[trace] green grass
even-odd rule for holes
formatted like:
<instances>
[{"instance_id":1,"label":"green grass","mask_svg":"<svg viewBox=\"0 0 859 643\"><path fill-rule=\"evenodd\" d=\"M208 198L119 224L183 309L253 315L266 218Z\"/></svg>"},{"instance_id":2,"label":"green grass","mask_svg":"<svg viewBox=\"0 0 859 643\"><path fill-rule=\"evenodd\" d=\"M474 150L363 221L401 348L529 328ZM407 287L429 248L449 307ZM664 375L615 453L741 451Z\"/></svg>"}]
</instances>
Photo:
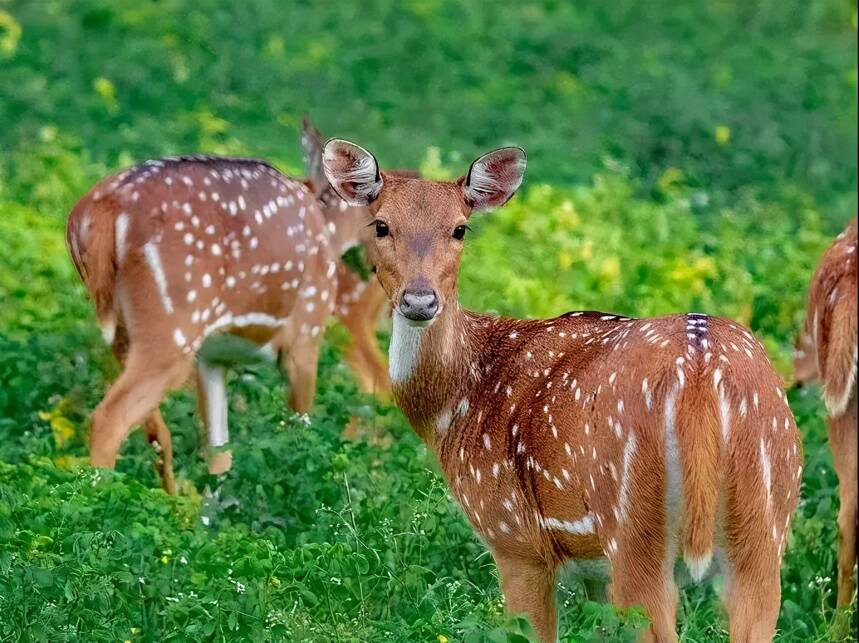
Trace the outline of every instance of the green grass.
<instances>
[{"instance_id":1,"label":"green grass","mask_svg":"<svg viewBox=\"0 0 859 643\"><path fill-rule=\"evenodd\" d=\"M64 217L74 202L99 176L132 159L197 150L263 155L294 171L301 167L295 125L308 110L326 134L352 136L375 151L384 165L419 166L429 175L454 176L477 151L512 140L529 150L529 172L523 193L502 210L476 219L465 252L461 291L467 306L522 316L545 316L577 308L610 310L640 316L688 309L732 317L752 326L786 377L792 338L803 317L805 287L821 251L856 207L856 5L838 1L655 3L518 3L488 12L477 4L435 0L353 3L12 1L0 0L0 449L0 640L173 640L524 641L528 624L505 618L494 565L446 491L432 458L396 410L360 394L339 355L345 332L332 324L327 333L316 406L308 419L291 415L283 403L285 383L268 363L235 370L229 383L234 469L220 481L209 476L197 454L194 394L176 391L161 408L173 431L182 496L169 498L156 488L152 452L139 432L129 438L115 475L85 467L88 418L116 371L63 245ZM840 616L834 610L837 495L822 406L814 389L789 394L806 446L802 496L783 570L780 641L849 640L857 606ZM631 640L643 617L589 599L592 586L567 573L559 589L563 641ZM727 639L717 584L683 589L678 620L684 642ZM362 439L344 441L341 429L352 416L360 419Z\"/></svg>"}]
</instances>

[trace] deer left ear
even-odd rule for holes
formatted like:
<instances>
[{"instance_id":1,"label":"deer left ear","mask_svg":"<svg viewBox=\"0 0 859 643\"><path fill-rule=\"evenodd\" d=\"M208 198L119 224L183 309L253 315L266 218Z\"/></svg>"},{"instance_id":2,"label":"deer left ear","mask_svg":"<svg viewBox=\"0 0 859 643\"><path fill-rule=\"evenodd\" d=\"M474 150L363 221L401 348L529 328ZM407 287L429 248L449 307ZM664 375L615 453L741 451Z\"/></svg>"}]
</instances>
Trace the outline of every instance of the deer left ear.
<instances>
[{"instance_id":1,"label":"deer left ear","mask_svg":"<svg viewBox=\"0 0 859 643\"><path fill-rule=\"evenodd\" d=\"M375 200L381 191L383 182L376 159L371 153L356 144L340 139L332 139L327 142L323 150L323 166L325 175L332 187L343 200L353 206L365 206Z\"/></svg>"},{"instance_id":2,"label":"deer left ear","mask_svg":"<svg viewBox=\"0 0 859 643\"><path fill-rule=\"evenodd\" d=\"M499 207L508 201L515 193L522 183L527 163L526 155L523 149L518 147L505 147L485 154L473 162L467 174L460 181L466 203L475 211Z\"/></svg>"},{"instance_id":3,"label":"deer left ear","mask_svg":"<svg viewBox=\"0 0 859 643\"><path fill-rule=\"evenodd\" d=\"M322 157L323 153L323 142L320 133L310 121L309 117L305 115L302 120L301 144L304 156L305 174L312 184L314 193L317 197L328 188L328 181L324 173Z\"/></svg>"}]
</instances>

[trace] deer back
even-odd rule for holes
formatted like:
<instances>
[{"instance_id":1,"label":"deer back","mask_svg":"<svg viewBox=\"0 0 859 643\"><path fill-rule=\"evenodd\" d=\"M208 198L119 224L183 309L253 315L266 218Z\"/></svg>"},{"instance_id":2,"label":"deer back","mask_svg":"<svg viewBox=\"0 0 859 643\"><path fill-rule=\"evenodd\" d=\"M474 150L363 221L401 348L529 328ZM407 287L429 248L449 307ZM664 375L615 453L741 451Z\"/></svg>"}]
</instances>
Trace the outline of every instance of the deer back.
<instances>
[{"instance_id":1,"label":"deer back","mask_svg":"<svg viewBox=\"0 0 859 643\"><path fill-rule=\"evenodd\" d=\"M300 182L287 178L269 165L255 160L212 157L180 157L146 162L100 182L77 205L70 216L67 235L73 259L92 293L111 291L108 302L100 307L99 316L103 321L113 310L132 336L169 337L175 346L187 353L197 349L207 334L227 328L264 343L290 319L298 332L318 336L336 296L336 257L329 243L329 230L312 193Z\"/></svg>"}]
</instances>

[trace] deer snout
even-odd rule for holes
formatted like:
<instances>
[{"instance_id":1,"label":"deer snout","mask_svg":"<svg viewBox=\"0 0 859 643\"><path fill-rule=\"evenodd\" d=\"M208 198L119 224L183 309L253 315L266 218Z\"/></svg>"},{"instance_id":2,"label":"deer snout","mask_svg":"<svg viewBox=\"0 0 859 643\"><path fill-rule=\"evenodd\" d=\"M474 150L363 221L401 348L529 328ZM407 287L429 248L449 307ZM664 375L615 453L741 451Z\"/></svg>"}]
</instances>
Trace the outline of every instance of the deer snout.
<instances>
[{"instance_id":1,"label":"deer snout","mask_svg":"<svg viewBox=\"0 0 859 643\"><path fill-rule=\"evenodd\" d=\"M406 319L416 322L425 322L433 319L439 310L439 300L435 290L422 288L405 290L402 295L399 307L399 311Z\"/></svg>"}]
</instances>

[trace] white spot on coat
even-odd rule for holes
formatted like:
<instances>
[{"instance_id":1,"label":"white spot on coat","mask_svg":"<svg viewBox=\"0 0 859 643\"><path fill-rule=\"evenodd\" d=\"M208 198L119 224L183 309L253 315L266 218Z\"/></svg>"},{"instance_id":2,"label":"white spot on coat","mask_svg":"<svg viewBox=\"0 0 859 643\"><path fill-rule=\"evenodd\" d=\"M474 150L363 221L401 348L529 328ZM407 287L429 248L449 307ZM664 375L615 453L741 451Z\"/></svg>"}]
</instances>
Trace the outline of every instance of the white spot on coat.
<instances>
[{"instance_id":1,"label":"white spot on coat","mask_svg":"<svg viewBox=\"0 0 859 643\"><path fill-rule=\"evenodd\" d=\"M551 517L542 519L542 526L547 529L554 529L577 535L586 535L594 533L594 519L592 513L588 513L583 518L573 521L566 521Z\"/></svg>"},{"instance_id":2,"label":"white spot on coat","mask_svg":"<svg viewBox=\"0 0 859 643\"><path fill-rule=\"evenodd\" d=\"M161 260L159 249L157 243L153 241L149 241L143 246L145 260L151 271L158 290L163 308L168 314L172 314L173 310L173 305L168 292L166 278Z\"/></svg>"},{"instance_id":3,"label":"white spot on coat","mask_svg":"<svg viewBox=\"0 0 859 643\"><path fill-rule=\"evenodd\" d=\"M129 216L123 212L118 215L115 222L115 250L117 258L117 264L121 266L127 252L127 236L129 224Z\"/></svg>"}]
</instances>

